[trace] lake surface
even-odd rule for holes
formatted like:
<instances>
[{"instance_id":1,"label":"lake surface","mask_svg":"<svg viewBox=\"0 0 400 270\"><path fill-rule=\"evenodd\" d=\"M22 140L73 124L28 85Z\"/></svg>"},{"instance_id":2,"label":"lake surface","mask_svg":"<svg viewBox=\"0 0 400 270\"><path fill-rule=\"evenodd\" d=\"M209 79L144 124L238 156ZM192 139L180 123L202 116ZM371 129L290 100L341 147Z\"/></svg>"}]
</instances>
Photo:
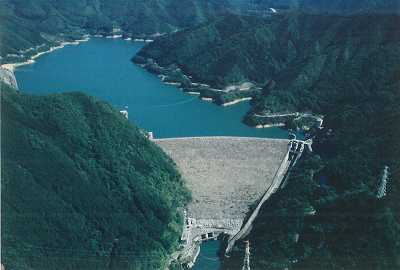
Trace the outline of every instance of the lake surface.
<instances>
[{"instance_id":1,"label":"lake surface","mask_svg":"<svg viewBox=\"0 0 400 270\"><path fill-rule=\"evenodd\" d=\"M193 96L185 93L173 86L163 84L158 77L133 64L130 60L142 47L144 43L125 41L121 39L112 39L92 38L91 40L76 46L69 46L44 55L37 59L36 63L18 68L15 73L21 90L34 94L43 94L70 91L81 91L107 101L120 110L127 108L129 115L129 119L140 127L154 132L155 138L195 136L242 136L287 138L287 132L278 128L264 129L257 129L251 128L241 123L242 118L249 108L249 103L243 103L229 107L221 107L214 104L199 100L197 96Z\"/></svg>"},{"instance_id":2,"label":"lake surface","mask_svg":"<svg viewBox=\"0 0 400 270\"><path fill-rule=\"evenodd\" d=\"M249 108L249 103L243 103L229 107L222 107L199 100L197 96L186 94L175 87L163 84L158 77L133 64L130 60L140 49L145 44L131 42L118 39L108 39L94 38L77 46L69 46L38 58L36 63L18 68L15 73L21 90L33 94L44 94L69 91L81 91L107 101L114 105L118 110L127 109L129 114L129 120L148 131L153 131L156 138L196 136L241 136L287 138L287 132L278 128L262 129L251 128L241 123L242 118ZM217 254L220 244L219 240L203 243L194 270L216 270L221 266Z\"/></svg>"}]
</instances>

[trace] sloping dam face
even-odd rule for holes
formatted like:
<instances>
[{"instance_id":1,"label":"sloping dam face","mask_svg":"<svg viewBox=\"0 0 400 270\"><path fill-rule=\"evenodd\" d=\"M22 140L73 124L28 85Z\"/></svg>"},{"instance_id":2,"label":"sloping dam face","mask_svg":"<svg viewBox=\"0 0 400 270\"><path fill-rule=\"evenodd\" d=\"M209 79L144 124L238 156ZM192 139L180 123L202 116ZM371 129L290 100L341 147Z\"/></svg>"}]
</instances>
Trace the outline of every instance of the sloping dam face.
<instances>
[{"instance_id":1,"label":"sloping dam face","mask_svg":"<svg viewBox=\"0 0 400 270\"><path fill-rule=\"evenodd\" d=\"M224 227L228 231L237 232L242 224L245 217L249 211L249 207L259 201L273 181L274 177L288 150L288 140L278 139L228 137L198 137L196 138L178 138L153 140L175 161L183 177L192 193L193 201L188 205L187 217L196 220L199 225L208 223L212 227ZM215 226L210 224L215 222Z\"/></svg>"}]
</instances>

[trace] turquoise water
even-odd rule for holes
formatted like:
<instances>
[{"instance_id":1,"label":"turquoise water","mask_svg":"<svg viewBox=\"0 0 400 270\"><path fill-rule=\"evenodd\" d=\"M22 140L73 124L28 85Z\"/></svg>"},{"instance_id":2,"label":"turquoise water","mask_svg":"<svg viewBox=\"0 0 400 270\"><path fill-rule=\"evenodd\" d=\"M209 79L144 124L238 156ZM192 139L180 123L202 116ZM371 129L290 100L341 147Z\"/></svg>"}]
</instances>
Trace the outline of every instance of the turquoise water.
<instances>
[{"instance_id":1,"label":"turquoise water","mask_svg":"<svg viewBox=\"0 0 400 270\"><path fill-rule=\"evenodd\" d=\"M220 241L214 241L213 240L202 243L201 248L200 254L197 258L196 263L192 269L193 270L215 270L219 269L221 264L217 253L218 253L220 246Z\"/></svg>"},{"instance_id":2,"label":"turquoise water","mask_svg":"<svg viewBox=\"0 0 400 270\"><path fill-rule=\"evenodd\" d=\"M130 60L137 51L142 47L144 43L135 43L118 39L109 39L93 38L88 42L75 46L69 46L38 58L36 64L20 67L16 72L17 80L22 91L34 94L41 94L70 91L81 91L105 100L122 110L127 106L130 120L142 128L154 132L155 137L161 138L170 137L199 136L210 136L214 135L235 136L278 137L286 139L287 133L279 128L265 129L255 129L246 126L239 121L249 108L249 103L243 103L226 108L202 101L195 96L184 93L175 87L163 84L158 77L133 64Z\"/></svg>"},{"instance_id":3,"label":"turquoise water","mask_svg":"<svg viewBox=\"0 0 400 270\"><path fill-rule=\"evenodd\" d=\"M134 43L118 39L117 40L96 38L76 46L68 46L64 48L42 56L32 65L20 67L15 73L21 90L33 94L43 94L70 91L82 91L86 93L108 101L118 109L127 109L129 113L129 119L140 127L153 132L157 138L195 136L246 136L287 138L287 132L278 128L264 129L256 129L248 127L241 123L241 119L249 108L248 102L229 107L222 107L199 100L197 96L186 94L175 87L163 84L158 77L133 64L130 60L137 51L142 47L144 43ZM219 270L220 264L217 254L220 245L220 241L209 241L202 245L194 270Z\"/></svg>"}]
</instances>

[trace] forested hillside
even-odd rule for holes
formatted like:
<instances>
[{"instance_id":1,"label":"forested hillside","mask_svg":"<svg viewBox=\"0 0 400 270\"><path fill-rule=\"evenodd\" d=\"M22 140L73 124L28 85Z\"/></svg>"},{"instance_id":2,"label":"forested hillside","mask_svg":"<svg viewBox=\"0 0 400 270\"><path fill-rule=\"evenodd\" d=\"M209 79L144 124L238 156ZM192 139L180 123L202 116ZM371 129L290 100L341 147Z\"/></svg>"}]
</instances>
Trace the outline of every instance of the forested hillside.
<instances>
[{"instance_id":1,"label":"forested hillside","mask_svg":"<svg viewBox=\"0 0 400 270\"><path fill-rule=\"evenodd\" d=\"M400 13L400 3L396 0L230 0L232 4L237 6L244 11L250 9L254 10L255 9L262 10L268 8L274 8L278 10L299 9L306 12L327 13L347 14L379 12L382 13Z\"/></svg>"},{"instance_id":2,"label":"forested hillside","mask_svg":"<svg viewBox=\"0 0 400 270\"><path fill-rule=\"evenodd\" d=\"M342 91L340 98L327 100L325 114L324 129L317 131L313 147L314 153L303 156L303 161L296 166L291 173L286 188L275 194L263 207L255 222L252 233L248 237L251 247L251 269L314 269L398 269L400 265L400 209L398 203L400 199L400 119L400 68L395 68L384 82L368 87L358 81L346 80L348 87L333 85L331 90ZM224 262L224 269L241 269L236 265L241 264L244 251L242 247L233 252L232 256ZM260 97L259 102L269 102L273 100L284 107L288 99L281 99L278 94L272 94ZM375 73L378 66L371 64L367 70ZM383 181L385 166L388 166L388 179ZM364 81L372 80L370 74L365 72ZM380 191L386 188L386 196L381 197Z\"/></svg>"},{"instance_id":3,"label":"forested hillside","mask_svg":"<svg viewBox=\"0 0 400 270\"><path fill-rule=\"evenodd\" d=\"M265 118L254 116L273 112L278 113L300 111L311 111L315 113L323 113L329 110L333 99L339 100L345 95L355 95L356 88L363 84L362 91L378 86L382 87L393 80L393 75L398 67L400 36L400 16L392 15L363 15L348 17L332 15L313 15L298 13L290 13L267 18L230 15L207 24L163 37L143 48L136 57L151 58L161 66L177 66L194 81L206 83L217 88L224 88L232 84L252 82L264 88L263 91L254 91L253 96L252 111L245 121L251 125L264 124ZM224 96L227 92L216 92Z\"/></svg>"},{"instance_id":4,"label":"forested hillside","mask_svg":"<svg viewBox=\"0 0 400 270\"><path fill-rule=\"evenodd\" d=\"M398 13L398 0L329 1L307 0L252 1L259 8L275 7L286 11L274 15L258 16L222 15L232 8L227 2L243 9L250 1L244 0L145 0L69 0L0 0L0 62L20 61L63 40L72 40L86 34L110 34L114 28L120 28L124 35L147 37L152 34L184 29L158 38L139 52L134 61L157 73L169 72L163 80L180 83L188 91L197 90L221 104L242 98L252 98L250 110L243 120L250 126L271 125L271 116L295 112L323 115L323 128L310 129L306 137L313 137L313 152L305 154L289 176L286 187L274 194L261 210L247 239L251 247L250 265L252 270L277 269L400 269L400 16L386 13ZM168 263L169 254L176 250L182 227L180 211L190 196L172 162L165 154L109 105L80 93L58 94L46 96L24 95L1 82L1 143L2 203L1 207L2 263L8 269L161 269ZM223 262L223 269L242 269L244 249L239 244ZM284 118L286 127L295 129L303 124ZM303 13L290 9L302 9Z\"/></svg>"},{"instance_id":5,"label":"forested hillside","mask_svg":"<svg viewBox=\"0 0 400 270\"><path fill-rule=\"evenodd\" d=\"M295 73L304 68L304 65L316 66L317 72L325 68L332 68L324 66L326 56L331 58L340 54L349 58L361 52L367 54L377 50L380 44L384 46L394 46L398 40L399 32L397 26L400 22L399 16L371 15L348 17L338 16L310 15L299 13L282 14L266 18L260 18L253 16L242 16L230 15L202 25L160 38L155 42L147 45L137 55L154 59L159 65L164 66L175 64L196 80L221 88L233 83L249 81L264 85L273 79L277 82L278 76L283 77L285 72ZM374 33L371 37L367 36L368 31ZM337 64L351 64L347 62Z\"/></svg>"},{"instance_id":6,"label":"forested hillside","mask_svg":"<svg viewBox=\"0 0 400 270\"><path fill-rule=\"evenodd\" d=\"M52 0L1 0L0 5L0 62L14 62L24 60L24 55L29 56L33 53L47 49L63 40L70 40L78 38L87 33L96 34L110 34L113 28L120 28L125 35L137 37L148 37L154 34L170 32L186 27L190 27L215 18L228 12L239 13L245 13L249 10L265 10L271 7L284 11L294 9L317 13L331 13L346 14L375 12L388 13L400 13L400 3L396 0L349 0L324 1L316 0L184 0L180 1L172 0L117 0L113 1L99 0L70 0L66 1Z\"/></svg>"},{"instance_id":7,"label":"forested hillside","mask_svg":"<svg viewBox=\"0 0 400 270\"><path fill-rule=\"evenodd\" d=\"M46 96L33 96L20 93L1 83L1 113L2 117L1 140L2 201L1 214L1 258L6 269L164 269L170 255L176 248L181 235L182 219L180 211L190 196L172 162L158 147L143 136L141 132L109 105L80 93L57 94Z\"/></svg>"},{"instance_id":8,"label":"forested hillside","mask_svg":"<svg viewBox=\"0 0 400 270\"><path fill-rule=\"evenodd\" d=\"M151 58L162 66L175 65L196 81L204 82L220 88L230 84L249 81L262 85L263 89L253 95L252 108L245 120L250 125L263 124L264 118L260 116L276 113L304 111L325 115L323 129L309 132L314 135L314 153L306 155L291 174L287 187L276 194L266 203L248 238L251 244L251 269L283 269L287 267L294 269L398 269L400 259L400 218L399 214L400 184L399 170L400 166L400 70L400 17L395 15L370 14L346 17L334 15L314 15L298 13L287 13L267 18L229 16L201 26L164 37L145 47L138 55L144 58ZM224 263L224 269L241 269L244 249L237 249ZM387 195L380 198L378 190L382 188L385 166L388 166Z\"/></svg>"},{"instance_id":9,"label":"forested hillside","mask_svg":"<svg viewBox=\"0 0 400 270\"><path fill-rule=\"evenodd\" d=\"M250 242L251 250L251 269L315 269L398 269L400 265L400 210L399 205L400 191L400 110L399 73L396 73L397 87L382 89L378 94L365 100L363 96L355 94L354 100L344 98L338 103L332 103L336 107L326 116L325 129L318 132L313 145L314 153L303 156L302 161L292 170L286 188L277 192L263 207L253 226L253 230L247 238ZM240 269L244 252L242 246L233 252L230 258L225 259L223 269ZM383 189L384 166L388 166L389 176L386 182L386 196L381 197L379 191Z\"/></svg>"},{"instance_id":10,"label":"forested hillside","mask_svg":"<svg viewBox=\"0 0 400 270\"><path fill-rule=\"evenodd\" d=\"M113 28L121 28L124 33L135 36L147 36L157 33L170 32L183 27L192 26L205 21L229 10L229 6L225 0L184 0L180 1L170 0L116 0L112 1L104 0L70 0L66 1L52 0L2 0L0 4L0 55L4 61L18 61L18 58L9 56L14 54L21 55L20 50L24 51L30 48L39 49L34 47L42 45L46 46L53 45L56 41L81 37L84 33L99 34L110 34ZM25 54L30 54L28 50Z\"/></svg>"}]
</instances>

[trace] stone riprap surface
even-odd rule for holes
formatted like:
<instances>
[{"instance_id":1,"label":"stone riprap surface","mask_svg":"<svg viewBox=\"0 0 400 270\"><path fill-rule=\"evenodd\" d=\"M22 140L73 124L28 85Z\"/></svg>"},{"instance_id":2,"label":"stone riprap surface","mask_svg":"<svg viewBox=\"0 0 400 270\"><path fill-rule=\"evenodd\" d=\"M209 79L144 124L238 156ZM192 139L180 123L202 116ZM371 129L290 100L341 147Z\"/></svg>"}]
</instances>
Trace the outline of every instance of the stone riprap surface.
<instances>
[{"instance_id":1,"label":"stone riprap surface","mask_svg":"<svg viewBox=\"0 0 400 270\"><path fill-rule=\"evenodd\" d=\"M198 220L213 220L217 221L232 220L243 220L248 213L249 207L260 199L270 185L279 166L288 150L288 140L278 139L227 137L198 137L196 138L184 138L160 139L155 141L175 162L192 193L193 199L187 210L188 217Z\"/></svg>"}]
</instances>

